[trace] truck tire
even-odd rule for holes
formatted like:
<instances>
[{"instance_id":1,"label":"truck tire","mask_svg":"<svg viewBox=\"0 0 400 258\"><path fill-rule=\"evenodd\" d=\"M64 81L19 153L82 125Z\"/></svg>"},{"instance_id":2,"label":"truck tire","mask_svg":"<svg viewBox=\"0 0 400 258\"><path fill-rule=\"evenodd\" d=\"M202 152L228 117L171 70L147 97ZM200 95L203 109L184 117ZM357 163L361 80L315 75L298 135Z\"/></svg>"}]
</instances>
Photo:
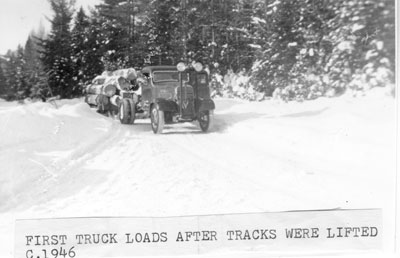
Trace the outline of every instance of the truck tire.
<instances>
[{"instance_id":1,"label":"truck tire","mask_svg":"<svg viewBox=\"0 0 400 258\"><path fill-rule=\"evenodd\" d=\"M150 113L151 119L151 123L152 129L155 134L161 134L163 130L165 122L164 115L164 111L160 110L157 104L156 104L152 106L151 111L151 115Z\"/></svg>"},{"instance_id":2,"label":"truck tire","mask_svg":"<svg viewBox=\"0 0 400 258\"><path fill-rule=\"evenodd\" d=\"M213 120L213 116L212 115L211 116L209 111L204 111L199 114L198 120L200 127L203 132L206 132L211 129Z\"/></svg>"},{"instance_id":3,"label":"truck tire","mask_svg":"<svg viewBox=\"0 0 400 258\"><path fill-rule=\"evenodd\" d=\"M118 116L121 123L122 124L128 124L130 123L131 115L131 107L130 103L128 99L124 99L120 102Z\"/></svg>"},{"instance_id":4,"label":"truck tire","mask_svg":"<svg viewBox=\"0 0 400 258\"><path fill-rule=\"evenodd\" d=\"M136 113L134 101L130 99L128 99L129 103L130 111L128 122L128 124L134 124Z\"/></svg>"}]
</instances>

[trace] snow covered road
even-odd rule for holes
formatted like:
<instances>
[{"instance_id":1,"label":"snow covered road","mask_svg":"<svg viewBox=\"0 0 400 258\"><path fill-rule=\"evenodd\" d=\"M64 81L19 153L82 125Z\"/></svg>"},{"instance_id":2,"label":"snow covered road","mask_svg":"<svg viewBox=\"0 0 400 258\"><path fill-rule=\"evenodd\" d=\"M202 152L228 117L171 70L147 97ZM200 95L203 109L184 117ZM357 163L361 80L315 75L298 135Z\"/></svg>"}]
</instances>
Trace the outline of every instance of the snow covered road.
<instances>
[{"instance_id":1,"label":"snow covered road","mask_svg":"<svg viewBox=\"0 0 400 258\"><path fill-rule=\"evenodd\" d=\"M386 217L384 226L388 237L385 248L391 249L393 233L395 177L395 104L394 99L375 95L357 99L347 97L324 99L301 103L282 103L275 101L252 103L237 100L221 99L216 100L215 124L211 133L201 133L197 125L190 123L168 126L162 135L153 135L148 120L137 120L134 125L122 125L116 120L99 115L79 100L60 101L58 109L50 104L36 103L21 105L14 103L0 102L0 165L0 241L7 244L0 247L0 257L12 257L14 218L85 216L166 216L343 208L382 208Z\"/></svg>"}]
</instances>

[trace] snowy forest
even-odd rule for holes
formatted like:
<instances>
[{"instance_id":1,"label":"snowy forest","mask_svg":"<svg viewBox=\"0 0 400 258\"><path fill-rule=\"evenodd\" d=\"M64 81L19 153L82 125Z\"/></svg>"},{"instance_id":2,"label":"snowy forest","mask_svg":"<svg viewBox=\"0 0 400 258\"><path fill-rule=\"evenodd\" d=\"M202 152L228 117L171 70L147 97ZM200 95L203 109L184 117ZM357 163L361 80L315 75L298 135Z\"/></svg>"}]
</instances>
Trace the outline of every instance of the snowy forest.
<instances>
[{"instance_id":1,"label":"snowy forest","mask_svg":"<svg viewBox=\"0 0 400 258\"><path fill-rule=\"evenodd\" d=\"M138 69L146 65L175 65L182 60L187 63L198 61L205 65L212 79L211 84L214 96L235 97L251 100L262 100L273 96L288 100L301 100L314 99L320 96L337 96L348 90L354 92L363 92L375 87L392 87L394 96L395 46L395 0L168 0L103 0L101 4L87 10L75 5L74 0L49 0L53 13L50 32L46 32L42 29L34 31L28 37L25 45L12 50L0 58L0 97L7 100L40 99L45 100L52 97L71 98L82 96L86 85L97 75L107 71L130 67Z\"/></svg>"}]
</instances>

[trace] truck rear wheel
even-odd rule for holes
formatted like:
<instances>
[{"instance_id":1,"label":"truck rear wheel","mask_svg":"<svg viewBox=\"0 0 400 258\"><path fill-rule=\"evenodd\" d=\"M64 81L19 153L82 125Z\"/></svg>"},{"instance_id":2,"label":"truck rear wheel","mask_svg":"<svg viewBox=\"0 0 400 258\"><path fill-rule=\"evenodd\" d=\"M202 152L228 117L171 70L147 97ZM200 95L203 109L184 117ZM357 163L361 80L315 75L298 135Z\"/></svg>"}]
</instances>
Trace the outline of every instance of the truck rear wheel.
<instances>
[{"instance_id":1,"label":"truck rear wheel","mask_svg":"<svg viewBox=\"0 0 400 258\"><path fill-rule=\"evenodd\" d=\"M129 116L128 123L130 124L134 124L136 113L136 109L134 101L130 99L128 99L130 108L130 118Z\"/></svg>"},{"instance_id":2,"label":"truck rear wheel","mask_svg":"<svg viewBox=\"0 0 400 258\"><path fill-rule=\"evenodd\" d=\"M151 123L152 129L155 134L160 134L162 133L165 122L164 115L164 111L160 110L158 106L159 105L153 105L152 109L151 110Z\"/></svg>"},{"instance_id":3,"label":"truck rear wheel","mask_svg":"<svg viewBox=\"0 0 400 258\"><path fill-rule=\"evenodd\" d=\"M133 103L134 102L129 99L123 99L120 103L119 107L119 111L118 113L119 119L122 124L133 124L135 119L135 108Z\"/></svg>"},{"instance_id":4,"label":"truck rear wheel","mask_svg":"<svg viewBox=\"0 0 400 258\"><path fill-rule=\"evenodd\" d=\"M198 120L200 127L203 132L207 132L212 126L212 121L213 117L211 116L209 111L204 111L199 114Z\"/></svg>"}]
</instances>

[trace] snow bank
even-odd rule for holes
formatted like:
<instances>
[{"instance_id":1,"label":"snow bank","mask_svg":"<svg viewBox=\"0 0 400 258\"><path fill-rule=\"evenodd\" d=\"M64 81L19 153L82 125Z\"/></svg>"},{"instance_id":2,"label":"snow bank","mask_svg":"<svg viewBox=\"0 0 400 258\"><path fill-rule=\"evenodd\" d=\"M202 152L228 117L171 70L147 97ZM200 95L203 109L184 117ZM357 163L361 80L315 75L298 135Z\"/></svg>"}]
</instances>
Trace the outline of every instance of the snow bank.
<instances>
[{"instance_id":1,"label":"snow bank","mask_svg":"<svg viewBox=\"0 0 400 258\"><path fill-rule=\"evenodd\" d=\"M137 120L134 125L121 125L118 121L101 116L77 100L57 102L58 108L50 104L36 103L22 105L0 102L0 120L5 122L0 126L0 161L4 169L0 176L0 257L12 257L14 218L85 216L160 216L279 211L304 209L361 208L383 208L384 214L385 244L393 235L395 152L395 104L393 99L376 94L360 98L347 96L332 99L322 98L304 103L271 101L249 103L241 100L217 99L216 104L214 130L206 134L201 133L197 125L189 123L167 126L163 135L153 135L148 120Z\"/></svg>"},{"instance_id":2,"label":"snow bank","mask_svg":"<svg viewBox=\"0 0 400 258\"><path fill-rule=\"evenodd\" d=\"M30 193L29 189L38 190L34 187L42 188L43 181L54 179L61 170L65 169L65 160L69 163L89 151L92 146L107 135L112 122L96 114L85 104L80 100L63 100L52 104L39 102L24 105L4 102L0 103L0 118L3 122L0 131L0 160L3 172L0 176L0 200L8 200L0 204L0 210L4 210L8 206L15 208L19 206L21 196L25 196L29 199ZM41 190L46 192L46 187Z\"/></svg>"}]
</instances>

